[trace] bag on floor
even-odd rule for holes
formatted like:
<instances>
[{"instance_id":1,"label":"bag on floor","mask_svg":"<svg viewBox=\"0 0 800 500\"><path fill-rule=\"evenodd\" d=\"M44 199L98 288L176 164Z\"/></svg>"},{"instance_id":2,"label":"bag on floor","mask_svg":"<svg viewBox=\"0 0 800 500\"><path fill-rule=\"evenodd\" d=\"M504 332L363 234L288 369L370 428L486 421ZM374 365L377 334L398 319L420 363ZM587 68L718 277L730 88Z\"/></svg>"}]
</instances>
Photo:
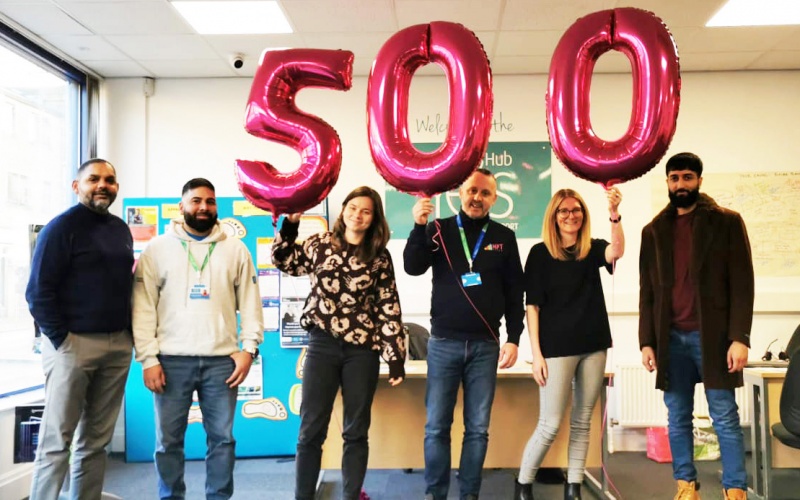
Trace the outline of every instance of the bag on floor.
<instances>
[{"instance_id":1,"label":"bag on floor","mask_svg":"<svg viewBox=\"0 0 800 500\"><path fill-rule=\"evenodd\" d=\"M647 457L656 462L661 463L667 463L672 461L671 451L669 443L668 432L668 427L649 427L647 430Z\"/></svg>"},{"instance_id":2,"label":"bag on floor","mask_svg":"<svg viewBox=\"0 0 800 500\"><path fill-rule=\"evenodd\" d=\"M709 417L694 418L693 432L694 452L694 460L699 461L707 461L718 460L721 456L718 437L715 432Z\"/></svg>"}]
</instances>

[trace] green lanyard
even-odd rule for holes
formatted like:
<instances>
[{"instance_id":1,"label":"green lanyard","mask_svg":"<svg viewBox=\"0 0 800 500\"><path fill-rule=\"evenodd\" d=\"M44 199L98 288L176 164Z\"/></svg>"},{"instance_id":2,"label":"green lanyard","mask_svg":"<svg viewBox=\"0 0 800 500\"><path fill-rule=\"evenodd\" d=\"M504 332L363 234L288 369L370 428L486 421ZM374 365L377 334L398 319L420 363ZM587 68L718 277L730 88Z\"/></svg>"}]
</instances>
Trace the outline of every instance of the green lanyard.
<instances>
[{"instance_id":1,"label":"green lanyard","mask_svg":"<svg viewBox=\"0 0 800 500\"><path fill-rule=\"evenodd\" d=\"M211 255L216 245L216 241L211 243L208 251L202 264L199 268L195 259L192 253L189 249L185 241L181 240L181 244L188 254L189 262L192 267L197 273L197 278L199 282L203 271L207 265L209 261Z\"/></svg>"},{"instance_id":2,"label":"green lanyard","mask_svg":"<svg viewBox=\"0 0 800 500\"><path fill-rule=\"evenodd\" d=\"M471 254L470 252L459 212L457 215L457 223L460 233L462 243L469 266L470 273L473 271L473 262L479 251L489 224L487 221L481 230L481 232L472 252Z\"/></svg>"}]
</instances>

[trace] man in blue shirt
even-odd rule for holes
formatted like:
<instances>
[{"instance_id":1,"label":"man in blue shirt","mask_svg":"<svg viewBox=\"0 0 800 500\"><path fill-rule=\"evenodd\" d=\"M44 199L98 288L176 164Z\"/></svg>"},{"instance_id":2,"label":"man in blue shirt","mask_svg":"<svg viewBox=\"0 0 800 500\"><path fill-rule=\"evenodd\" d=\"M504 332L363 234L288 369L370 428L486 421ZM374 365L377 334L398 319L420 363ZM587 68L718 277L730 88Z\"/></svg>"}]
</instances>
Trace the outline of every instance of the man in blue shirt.
<instances>
[{"instance_id":1,"label":"man in blue shirt","mask_svg":"<svg viewBox=\"0 0 800 500\"><path fill-rule=\"evenodd\" d=\"M100 499L106 462L105 448L111 440L119 411L132 356L132 339L130 331L133 255L131 232L120 218L108 213L108 209L115 199L119 188L114 166L102 159L91 159L81 165L72 187L80 202L53 219L40 233L33 256L26 297L32 315L49 341L42 341L42 359L45 376L45 408L40 428L30 496L31 500L57 500L66 475L72 446L70 498L84 500Z\"/></svg>"}]
</instances>

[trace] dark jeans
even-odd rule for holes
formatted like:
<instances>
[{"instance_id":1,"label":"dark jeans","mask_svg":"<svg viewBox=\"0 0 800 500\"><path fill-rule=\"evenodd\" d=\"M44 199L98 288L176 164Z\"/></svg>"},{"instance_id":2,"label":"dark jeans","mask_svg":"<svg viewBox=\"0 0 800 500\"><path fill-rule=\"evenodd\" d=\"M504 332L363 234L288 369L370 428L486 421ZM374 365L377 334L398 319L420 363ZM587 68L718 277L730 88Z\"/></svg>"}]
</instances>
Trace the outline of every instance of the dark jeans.
<instances>
[{"instance_id":1,"label":"dark jeans","mask_svg":"<svg viewBox=\"0 0 800 500\"><path fill-rule=\"evenodd\" d=\"M358 500L367 468L369 450L368 435L371 419L371 407L378 380L379 368L379 352L350 344L332 337L322 330L314 329L311 333L305 361L302 388L301 418L296 457L296 488L295 495L297 500L313 500L321 464L322 446L326 437L336 395L341 385L344 410L342 436L344 441L342 462L343 500Z\"/></svg>"},{"instance_id":2,"label":"dark jeans","mask_svg":"<svg viewBox=\"0 0 800 500\"><path fill-rule=\"evenodd\" d=\"M463 413L465 428L459 467L460 498L479 494L483 464L488 446L488 432L492 404L495 392L499 347L495 341L463 341L431 336L428 343L426 396L427 418L424 445L426 494L431 494L435 500L446 499L449 487L451 463L451 429L459 386L463 383L464 391Z\"/></svg>"}]
</instances>

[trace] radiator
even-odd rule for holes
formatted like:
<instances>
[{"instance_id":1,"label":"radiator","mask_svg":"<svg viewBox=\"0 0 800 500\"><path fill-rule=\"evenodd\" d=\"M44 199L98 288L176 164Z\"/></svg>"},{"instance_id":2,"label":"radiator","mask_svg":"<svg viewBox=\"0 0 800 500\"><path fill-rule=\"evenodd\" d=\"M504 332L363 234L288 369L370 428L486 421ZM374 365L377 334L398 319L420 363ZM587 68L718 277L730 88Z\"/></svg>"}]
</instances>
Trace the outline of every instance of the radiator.
<instances>
[{"instance_id":1,"label":"radiator","mask_svg":"<svg viewBox=\"0 0 800 500\"><path fill-rule=\"evenodd\" d=\"M655 388L656 374L646 371L642 365L619 365L616 369L615 379L613 388L617 409L617 416L615 424L625 427L640 427L667 426L667 411L663 399L663 392ZM750 426L750 410L752 402L745 388L741 387L735 390L736 401L739 407L739 413L742 425ZM698 384L695 391L694 402L694 416L699 417L710 417L703 384Z\"/></svg>"}]
</instances>

